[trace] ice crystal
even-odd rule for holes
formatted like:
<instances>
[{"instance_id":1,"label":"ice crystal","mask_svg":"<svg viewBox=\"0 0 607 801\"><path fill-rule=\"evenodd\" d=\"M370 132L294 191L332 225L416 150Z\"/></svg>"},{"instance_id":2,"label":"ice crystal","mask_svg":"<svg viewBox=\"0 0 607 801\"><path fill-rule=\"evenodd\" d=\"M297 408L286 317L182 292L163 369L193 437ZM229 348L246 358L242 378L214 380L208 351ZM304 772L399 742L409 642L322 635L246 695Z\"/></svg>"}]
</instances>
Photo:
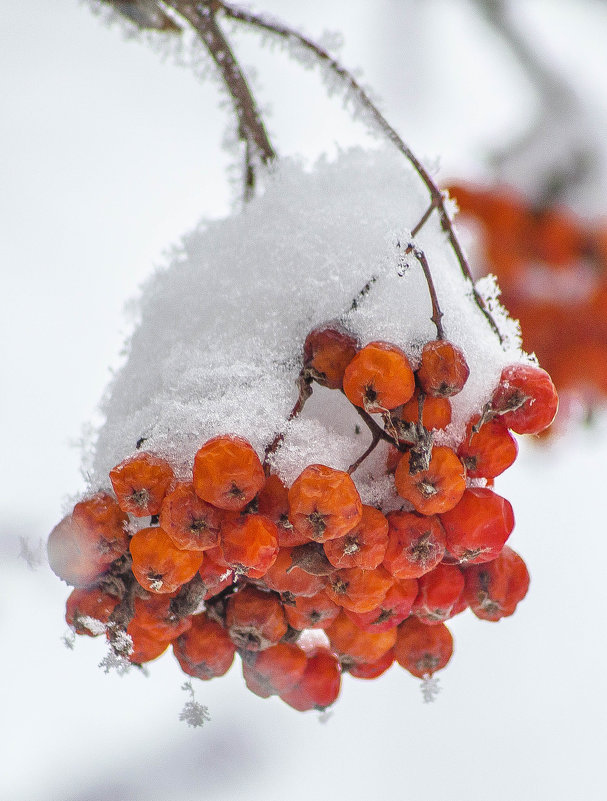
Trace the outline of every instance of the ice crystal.
<instances>
[{"instance_id":1,"label":"ice crystal","mask_svg":"<svg viewBox=\"0 0 607 801\"><path fill-rule=\"evenodd\" d=\"M181 689L189 693L190 698L185 704L179 715L179 720L184 721L190 726L195 728L204 726L205 722L209 722L211 718L207 707L196 701L193 687L190 680L182 685Z\"/></svg>"}]
</instances>

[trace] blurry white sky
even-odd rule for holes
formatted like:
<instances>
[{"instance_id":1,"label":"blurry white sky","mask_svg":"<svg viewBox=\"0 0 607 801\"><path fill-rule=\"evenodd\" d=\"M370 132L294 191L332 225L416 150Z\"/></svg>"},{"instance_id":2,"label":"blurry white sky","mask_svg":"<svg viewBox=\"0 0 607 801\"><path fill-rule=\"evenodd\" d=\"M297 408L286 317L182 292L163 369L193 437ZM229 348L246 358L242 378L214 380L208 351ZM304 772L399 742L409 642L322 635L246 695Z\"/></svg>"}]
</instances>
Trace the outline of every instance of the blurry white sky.
<instances>
[{"instance_id":1,"label":"blurry white sky","mask_svg":"<svg viewBox=\"0 0 607 801\"><path fill-rule=\"evenodd\" d=\"M0 321L3 384L0 522L0 634L3 647L0 668L0 798L15 801L157 801L334 798L338 793L354 801L393 794L402 799L469 801L603 799L602 764L607 744L606 691L604 489L607 431L568 437L546 453L527 448L498 489L514 503L518 524L512 543L527 559L533 578L531 594L513 618L494 626L465 615L453 622L457 653L442 677L443 692L434 706L423 706L416 682L395 667L376 683L347 680L329 724L320 726L314 715L299 715L274 699L264 702L244 690L237 666L226 679L198 686L198 698L211 708L213 722L194 732L178 722L181 676L169 655L151 666L151 678L105 676L96 667L104 652L101 642L78 642L74 653L61 646L63 604L68 589L44 568L32 573L17 557L19 534L37 542L59 520L65 496L80 489L79 452L70 446L94 412L128 329L123 307L169 246L201 216L221 216L229 210L228 157L219 147L230 117L218 108L217 88L162 59L142 43L125 42L116 28L106 29L78 0L31 0L5 5L0 53L0 88L4 109L0 132L0 252L3 288ZM450 173L480 175L484 151L521 131L535 107L535 96L503 47L464 0L268 0L260 7L317 36L326 28L344 33L343 62L363 69L363 79L381 97L383 111L421 157L440 157ZM277 53L261 52L256 36L242 34L234 40L244 65L256 65L261 104L270 109L269 127L279 153L312 156L366 140L335 101L327 100L317 78ZM537 48L557 63L599 120L607 118L607 3L597 0L513 0L512 7Z\"/></svg>"}]
</instances>

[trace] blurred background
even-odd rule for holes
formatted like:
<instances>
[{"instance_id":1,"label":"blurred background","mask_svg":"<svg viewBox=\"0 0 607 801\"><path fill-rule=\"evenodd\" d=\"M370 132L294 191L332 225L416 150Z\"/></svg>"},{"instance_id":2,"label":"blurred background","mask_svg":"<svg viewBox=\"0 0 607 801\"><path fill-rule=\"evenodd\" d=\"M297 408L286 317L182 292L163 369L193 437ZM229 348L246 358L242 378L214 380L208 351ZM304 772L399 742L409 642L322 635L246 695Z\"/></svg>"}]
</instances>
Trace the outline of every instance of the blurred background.
<instances>
[{"instance_id":1,"label":"blurred background","mask_svg":"<svg viewBox=\"0 0 607 801\"><path fill-rule=\"evenodd\" d=\"M195 682L197 699L209 708L213 721L194 731L177 719L187 698L180 688L184 678L169 652L149 666L149 678L134 670L126 677L102 673L105 642L80 637L72 650L65 646L64 604L69 590L43 563L42 543L82 485L80 449L98 420L97 407L130 329L128 302L168 249L201 218L222 218L239 198L240 162L224 143L234 138L231 114L218 82L199 78L204 65L183 66L189 54L123 24L109 24L88 2L31 0L6 6L0 75L4 111L0 134L2 312L0 316L3 388L0 398L2 433L0 520L0 751L0 798L10 801L168 801L347 797L353 801L396 794L403 799L478 801L604 799L602 761L607 743L605 535L607 432L601 391L592 396L592 425L576 423L548 442L522 444L520 458L496 486L513 504L518 522L511 545L524 556L532 576L531 590L514 617L493 625L465 613L451 622L457 652L441 676L442 691L434 704L423 704L417 681L396 666L373 683L345 677L340 699L324 725L315 713L299 714L274 698L263 701L246 690L237 664L221 681ZM357 69L389 121L441 180L513 186L535 211L547 195L597 233L607 218L605 167L607 156L607 4L601 0L372 0L268 0L256 7L319 39L325 30L343 35L340 59ZM328 98L319 75L266 46L253 33L224 27L257 94L278 154L314 158L356 144L375 146L378 142L342 108L339 96ZM602 318L577 314L576 329L596 329ZM471 252L482 254L471 225L466 234ZM575 277L562 290L575 295Z\"/></svg>"}]
</instances>

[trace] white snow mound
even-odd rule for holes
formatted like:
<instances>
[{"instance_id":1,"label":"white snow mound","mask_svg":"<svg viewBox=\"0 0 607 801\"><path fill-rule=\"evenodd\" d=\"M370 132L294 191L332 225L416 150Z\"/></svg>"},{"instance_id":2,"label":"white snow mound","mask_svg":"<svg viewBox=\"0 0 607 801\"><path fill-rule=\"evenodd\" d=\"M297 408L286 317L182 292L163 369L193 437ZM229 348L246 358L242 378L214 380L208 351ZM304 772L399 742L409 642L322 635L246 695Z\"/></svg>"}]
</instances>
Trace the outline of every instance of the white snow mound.
<instances>
[{"instance_id":1,"label":"white snow mound","mask_svg":"<svg viewBox=\"0 0 607 801\"><path fill-rule=\"evenodd\" d=\"M105 422L99 431L92 455L89 492L109 488L108 471L140 447L170 460L178 476L189 477L195 453L209 437L226 432L247 438L263 460L265 446L282 430L298 394L297 384L305 336L318 324L338 317L364 343L382 339L402 347L416 367L424 341L436 338L429 293L419 264L410 255L403 266L403 251L429 203L428 191L402 157L391 152L355 150L341 154L333 163L323 159L308 171L295 161L284 160L267 179L264 194L225 220L201 223L174 251L169 264L146 281L137 305L139 322L127 346L125 362L111 383L102 406ZM463 392L453 398L453 422L447 435L454 441L461 437L466 420L489 399L504 365L523 359L517 325L507 318L491 287L491 308L506 341L503 346L474 302L470 283L463 278L435 212L415 240L428 257L442 310L445 335L465 352L471 373ZM361 421L341 392L316 388L301 417L289 423L283 445L273 457L273 468L289 483L311 462L346 470L371 442L369 432L355 428ZM383 481L385 450L379 447L353 475L364 501L375 502ZM358 295L370 281L368 292Z\"/></svg>"}]
</instances>

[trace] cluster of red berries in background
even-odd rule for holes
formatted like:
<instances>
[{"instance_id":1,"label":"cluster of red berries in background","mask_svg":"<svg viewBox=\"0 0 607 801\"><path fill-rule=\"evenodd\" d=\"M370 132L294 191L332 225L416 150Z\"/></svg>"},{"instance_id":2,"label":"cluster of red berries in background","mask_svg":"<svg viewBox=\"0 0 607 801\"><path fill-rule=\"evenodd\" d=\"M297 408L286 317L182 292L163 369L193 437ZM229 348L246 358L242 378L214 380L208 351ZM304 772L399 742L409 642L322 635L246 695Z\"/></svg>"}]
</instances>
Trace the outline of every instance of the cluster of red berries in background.
<instances>
[{"instance_id":1,"label":"cluster of red berries in background","mask_svg":"<svg viewBox=\"0 0 607 801\"><path fill-rule=\"evenodd\" d=\"M448 663L454 643L445 621L469 607L481 619L495 621L512 614L527 591L529 578L523 559L505 544L515 524L511 504L492 489L494 479L515 461L518 445L510 432L535 434L549 425L557 410L557 395L547 372L521 362L505 368L491 400L470 421L458 448L434 444L435 434L451 422L451 397L463 388L469 371L463 352L443 338L425 343L416 372L400 347L379 340L362 347L352 334L333 322L313 330L305 340L301 381L309 391L314 383L343 392L373 434L372 448L381 438L392 443L385 469L393 478L402 508L387 512L362 502L352 477L362 459L345 472L322 464L309 464L288 488L245 439L229 433L209 439L196 453L190 481L177 480L169 463L153 453L137 452L109 472L114 494L101 492L82 501L53 529L48 542L49 563L57 575L75 588L67 600L66 619L78 634L105 633L114 644L125 631L133 643L127 658L136 665L155 659L170 646L184 673L204 680L226 674L238 652L247 688L262 697L277 695L296 710L325 709L338 697L343 671L363 680L378 677L396 662L416 677L428 678ZM302 631L323 629L324 644L307 645Z\"/></svg>"},{"instance_id":2,"label":"cluster of red berries in background","mask_svg":"<svg viewBox=\"0 0 607 801\"><path fill-rule=\"evenodd\" d=\"M463 217L472 220L480 226L483 264L477 265L482 272L492 272L498 277L504 303L513 317L520 319L525 349L536 353L541 363L551 375L563 402L562 414L575 414L577 405L588 416L596 406L604 405L607 397L607 227L606 223L585 223L563 206L536 208L513 190L506 187L480 188L464 185L452 185L448 191L456 199Z\"/></svg>"}]
</instances>

